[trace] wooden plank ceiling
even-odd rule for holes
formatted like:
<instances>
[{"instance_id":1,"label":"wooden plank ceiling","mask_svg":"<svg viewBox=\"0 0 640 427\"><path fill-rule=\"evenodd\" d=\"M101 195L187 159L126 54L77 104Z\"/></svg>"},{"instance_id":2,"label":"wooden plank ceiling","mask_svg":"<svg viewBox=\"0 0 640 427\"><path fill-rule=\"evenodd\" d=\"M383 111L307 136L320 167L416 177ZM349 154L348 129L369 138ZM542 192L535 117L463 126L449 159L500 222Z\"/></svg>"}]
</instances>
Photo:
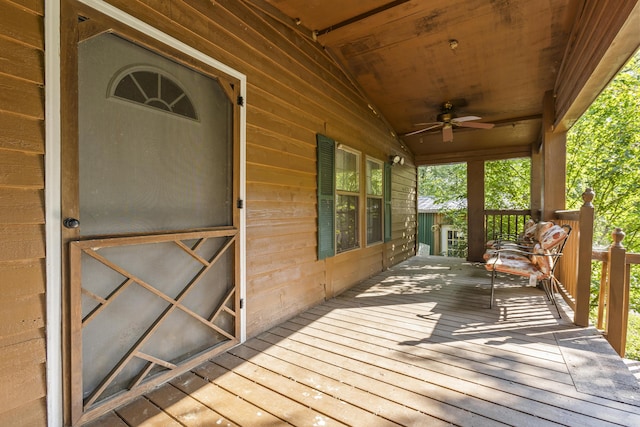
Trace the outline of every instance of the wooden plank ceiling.
<instances>
[{"instance_id":1,"label":"wooden plank ceiling","mask_svg":"<svg viewBox=\"0 0 640 427\"><path fill-rule=\"evenodd\" d=\"M430 154L493 149L534 144L540 140L542 101L545 92L553 89L565 51L576 12L583 2L576 0L534 1L524 0L265 0L271 5L317 34L317 39L362 88L371 104L384 116L416 156L424 158ZM441 105L446 101L452 101L459 117L471 115L482 117L477 121L497 124L492 130L455 128L453 142L443 143L442 131L437 129L412 136L401 135L426 127L418 124L436 121ZM451 40L457 41L454 50Z\"/></svg>"}]
</instances>

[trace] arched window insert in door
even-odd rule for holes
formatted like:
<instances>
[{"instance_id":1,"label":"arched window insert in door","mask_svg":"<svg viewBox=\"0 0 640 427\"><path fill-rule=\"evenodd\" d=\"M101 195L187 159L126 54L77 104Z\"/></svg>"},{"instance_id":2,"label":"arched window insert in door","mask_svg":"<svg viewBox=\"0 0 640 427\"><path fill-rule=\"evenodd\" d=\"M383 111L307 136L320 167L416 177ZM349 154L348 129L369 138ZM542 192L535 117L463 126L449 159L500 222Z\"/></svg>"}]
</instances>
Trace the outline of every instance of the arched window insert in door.
<instances>
[{"instance_id":1,"label":"arched window insert in door","mask_svg":"<svg viewBox=\"0 0 640 427\"><path fill-rule=\"evenodd\" d=\"M109 96L129 101L156 109L168 112L194 120L198 120L196 111L190 98L180 84L161 70L146 66L136 66L122 71L114 78L109 90Z\"/></svg>"}]
</instances>

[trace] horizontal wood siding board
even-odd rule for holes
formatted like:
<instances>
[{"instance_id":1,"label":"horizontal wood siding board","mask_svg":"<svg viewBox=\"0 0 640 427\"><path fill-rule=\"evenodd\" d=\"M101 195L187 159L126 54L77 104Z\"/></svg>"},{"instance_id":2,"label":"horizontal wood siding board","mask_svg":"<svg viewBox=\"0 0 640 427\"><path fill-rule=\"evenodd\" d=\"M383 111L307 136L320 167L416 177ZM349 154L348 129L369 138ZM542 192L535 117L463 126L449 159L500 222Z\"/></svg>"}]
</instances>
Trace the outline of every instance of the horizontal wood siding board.
<instances>
[{"instance_id":1,"label":"horizontal wood siding board","mask_svg":"<svg viewBox=\"0 0 640 427\"><path fill-rule=\"evenodd\" d=\"M13 299L14 300L0 300L0 336L7 336L20 334L32 330L44 327L44 295L40 294L31 296Z\"/></svg>"},{"instance_id":2,"label":"horizontal wood siding board","mask_svg":"<svg viewBox=\"0 0 640 427\"><path fill-rule=\"evenodd\" d=\"M0 133L0 156L3 150L10 150L19 151L27 153L44 154L44 121L37 119L33 119L4 112L0 112L0 129L3 129Z\"/></svg>"},{"instance_id":3,"label":"horizontal wood siding board","mask_svg":"<svg viewBox=\"0 0 640 427\"><path fill-rule=\"evenodd\" d=\"M307 286L300 286L298 282L295 286L279 287L256 295L252 298L248 297L247 328L247 335L252 336L278 324L283 321L283 313L286 313L286 319L301 312L310 307L316 305L325 300L325 291L324 286L321 282L322 274L318 276L309 281Z\"/></svg>"},{"instance_id":4,"label":"horizontal wood siding board","mask_svg":"<svg viewBox=\"0 0 640 427\"><path fill-rule=\"evenodd\" d=\"M275 289L285 289L289 286L305 286L304 283L312 283L308 279L314 279L320 275L323 271L322 263L311 259L309 262L302 262L285 269L283 268L259 274L252 275L251 282L251 289L259 289L260 293L269 291Z\"/></svg>"},{"instance_id":5,"label":"horizontal wood siding board","mask_svg":"<svg viewBox=\"0 0 640 427\"><path fill-rule=\"evenodd\" d=\"M45 344L45 340L41 338L36 340L27 341L10 346L0 348L0 378L6 377L28 365L37 365L45 363L46 359Z\"/></svg>"},{"instance_id":6,"label":"horizontal wood siding board","mask_svg":"<svg viewBox=\"0 0 640 427\"><path fill-rule=\"evenodd\" d=\"M12 77L4 74L0 74L0 112L9 112L36 119L44 119L44 91L41 85Z\"/></svg>"},{"instance_id":7,"label":"horizontal wood siding board","mask_svg":"<svg viewBox=\"0 0 640 427\"><path fill-rule=\"evenodd\" d=\"M276 151L311 159L315 159L315 145L311 144L303 140L274 132L269 129L251 124L247 126L247 140L257 146L267 147Z\"/></svg>"},{"instance_id":8,"label":"horizontal wood siding board","mask_svg":"<svg viewBox=\"0 0 640 427\"><path fill-rule=\"evenodd\" d=\"M247 225L247 239L249 240L255 238L293 234L304 232L316 232L316 220L311 218L301 219L296 218L292 220L274 220L268 221L268 228L263 224L252 223Z\"/></svg>"},{"instance_id":9,"label":"horizontal wood siding board","mask_svg":"<svg viewBox=\"0 0 640 427\"><path fill-rule=\"evenodd\" d=\"M45 263L44 259L32 259L30 260L22 260L10 262L0 262L0 276L3 280L0 280L0 301L6 300L10 301L17 298L45 293Z\"/></svg>"},{"instance_id":10,"label":"horizontal wood siding board","mask_svg":"<svg viewBox=\"0 0 640 427\"><path fill-rule=\"evenodd\" d=\"M0 388L0 414L27 404L44 396L46 389L44 378L45 378L45 368L44 364L39 364L35 365L25 365L22 369L12 372L8 375L0 378L1 387Z\"/></svg>"},{"instance_id":11,"label":"horizontal wood siding board","mask_svg":"<svg viewBox=\"0 0 640 427\"><path fill-rule=\"evenodd\" d=\"M44 0L8 0L17 5L21 8L25 10L44 17Z\"/></svg>"},{"instance_id":12,"label":"horizontal wood siding board","mask_svg":"<svg viewBox=\"0 0 640 427\"><path fill-rule=\"evenodd\" d=\"M44 224L44 195L43 190L37 189L0 188L0 224Z\"/></svg>"},{"instance_id":13,"label":"horizontal wood siding board","mask_svg":"<svg viewBox=\"0 0 640 427\"><path fill-rule=\"evenodd\" d=\"M36 84L43 84L44 68L44 56L43 51L33 47L18 43L12 40L0 37L0 74L5 74L12 77L23 79Z\"/></svg>"},{"instance_id":14,"label":"horizontal wood siding board","mask_svg":"<svg viewBox=\"0 0 640 427\"><path fill-rule=\"evenodd\" d=\"M46 397L43 396L37 399L29 401L25 404L14 408L5 412L0 412L0 425L4 426L19 427L24 427L45 426L47 418L47 406Z\"/></svg>"},{"instance_id":15,"label":"horizontal wood siding board","mask_svg":"<svg viewBox=\"0 0 640 427\"><path fill-rule=\"evenodd\" d=\"M27 45L43 50L44 46L44 24L43 17L30 11L26 8L16 3L5 1L0 1L0 16L4 17L0 21L0 34L7 38L13 39Z\"/></svg>"},{"instance_id":16,"label":"horizontal wood siding board","mask_svg":"<svg viewBox=\"0 0 640 427\"><path fill-rule=\"evenodd\" d=\"M313 173L315 169L315 159L311 158L288 154L288 153L258 145L247 144L247 162L271 166L284 169L284 172L289 171L295 171Z\"/></svg>"},{"instance_id":17,"label":"horizontal wood siding board","mask_svg":"<svg viewBox=\"0 0 640 427\"><path fill-rule=\"evenodd\" d=\"M300 233L289 233L282 235L272 234L266 237L247 239L247 251L254 253L284 253L310 247L315 247L315 229L314 232Z\"/></svg>"},{"instance_id":18,"label":"horizontal wood siding board","mask_svg":"<svg viewBox=\"0 0 640 427\"><path fill-rule=\"evenodd\" d=\"M40 189L44 188L44 177L43 156L19 152L0 150L0 187L36 188Z\"/></svg>"},{"instance_id":19,"label":"horizontal wood siding board","mask_svg":"<svg viewBox=\"0 0 640 427\"><path fill-rule=\"evenodd\" d=\"M295 185L304 188L311 188L315 189L315 174L302 172L288 171L284 174L282 169L266 166L259 164L252 164L248 162L247 173L247 184L255 182L261 183L268 182L280 185L289 186Z\"/></svg>"},{"instance_id":20,"label":"horizontal wood siding board","mask_svg":"<svg viewBox=\"0 0 640 427\"><path fill-rule=\"evenodd\" d=\"M316 194L315 189L303 188L284 185L276 185L269 183L258 183L256 182L247 187L247 199L251 201L257 200L266 201L277 201L289 203L316 203Z\"/></svg>"},{"instance_id":21,"label":"horizontal wood siding board","mask_svg":"<svg viewBox=\"0 0 640 427\"><path fill-rule=\"evenodd\" d=\"M19 224L17 225L0 225L0 241L3 242L0 246L0 261L13 261L37 258L44 258L45 254L44 243L44 236L45 234L43 225L25 225Z\"/></svg>"}]
</instances>

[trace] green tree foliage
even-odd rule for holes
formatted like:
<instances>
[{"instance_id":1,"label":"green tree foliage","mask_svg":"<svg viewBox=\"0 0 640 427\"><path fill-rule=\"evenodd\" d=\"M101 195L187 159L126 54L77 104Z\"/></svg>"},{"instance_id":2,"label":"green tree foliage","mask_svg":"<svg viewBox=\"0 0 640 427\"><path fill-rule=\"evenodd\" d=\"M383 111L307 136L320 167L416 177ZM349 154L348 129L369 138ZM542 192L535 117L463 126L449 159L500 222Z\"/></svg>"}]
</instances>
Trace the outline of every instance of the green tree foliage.
<instances>
[{"instance_id":1,"label":"green tree foliage","mask_svg":"<svg viewBox=\"0 0 640 427\"><path fill-rule=\"evenodd\" d=\"M621 227L626 234L623 244L631 252L640 252L640 53L637 53L604 90L582 117L577 121L568 134L567 141L567 199L570 209L578 209L581 203L581 194L587 186L593 188L596 194L594 201L597 220L594 239L597 246L608 246L611 242L611 232L614 227Z\"/></svg>"},{"instance_id":2,"label":"green tree foliage","mask_svg":"<svg viewBox=\"0 0 640 427\"><path fill-rule=\"evenodd\" d=\"M530 209L530 192L531 162L529 158L524 159L513 159L485 162L485 209Z\"/></svg>"},{"instance_id":3,"label":"green tree foliage","mask_svg":"<svg viewBox=\"0 0 640 427\"><path fill-rule=\"evenodd\" d=\"M467 195L466 163L451 164L422 167L418 168L418 190L420 196L431 196L435 198L436 203L444 203L450 201L462 201L466 199Z\"/></svg>"}]
</instances>

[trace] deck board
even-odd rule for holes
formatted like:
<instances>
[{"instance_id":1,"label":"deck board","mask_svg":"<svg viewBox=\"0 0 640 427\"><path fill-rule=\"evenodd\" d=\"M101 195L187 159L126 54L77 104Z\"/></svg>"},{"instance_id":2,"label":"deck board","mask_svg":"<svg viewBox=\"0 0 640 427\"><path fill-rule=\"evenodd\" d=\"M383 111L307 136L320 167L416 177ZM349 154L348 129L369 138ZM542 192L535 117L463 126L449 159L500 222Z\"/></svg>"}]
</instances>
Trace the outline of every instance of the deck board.
<instances>
[{"instance_id":1,"label":"deck board","mask_svg":"<svg viewBox=\"0 0 640 427\"><path fill-rule=\"evenodd\" d=\"M160 387L141 398L93 423L97 425L160 425L164 422L187 426L222 425L266 426L289 425L327 425L384 426L392 425L533 426L561 425L576 426L640 425L640 393L633 393L638 382L620 360L622 371L615 371L615 381L632 379L618 394L585 387L585 381L603 384L602 372L583 373L592 366L574 366L566 360L569 351L566 334L594 334L593 328L574 327L568 307L562 303L563 317L558 319L542 291L512 278L499 277L494 309L488 308L490 278L482 266L439 257L416 257L359 284L344 293L281 324ZM612 349L593 351L593 366L610 366ZM146 419L135 412L146 411Z\"/></svg>"}]
</instances>

